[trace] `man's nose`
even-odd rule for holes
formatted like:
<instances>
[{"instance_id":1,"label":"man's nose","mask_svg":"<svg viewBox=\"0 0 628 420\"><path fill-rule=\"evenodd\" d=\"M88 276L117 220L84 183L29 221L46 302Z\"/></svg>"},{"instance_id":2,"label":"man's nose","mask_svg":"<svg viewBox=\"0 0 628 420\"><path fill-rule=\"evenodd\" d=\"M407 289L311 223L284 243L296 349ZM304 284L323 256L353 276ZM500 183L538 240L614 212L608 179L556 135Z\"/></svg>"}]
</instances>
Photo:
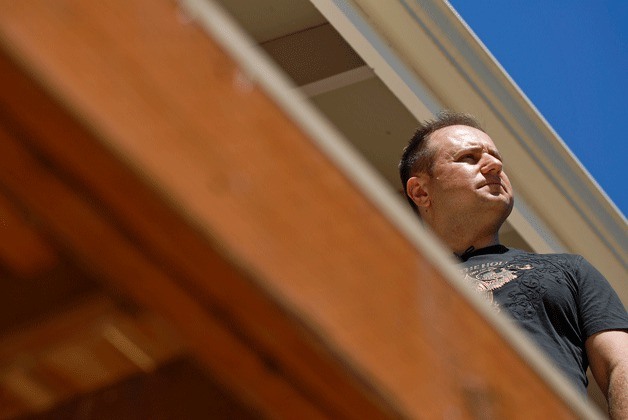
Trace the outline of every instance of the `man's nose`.
<instances>
[{"instance_id":1,"label":"man's nose","mask_svg":"<svg viewBox=\"0 0 628 420\"><path fill-rule=\"evenodd\" d=\"M495 173L493 174L498 174L502 172L503 166L502 162L494 156L486 153L483 157L483 164L480 171L484 174Z\"/></svg>"}]
</instances>

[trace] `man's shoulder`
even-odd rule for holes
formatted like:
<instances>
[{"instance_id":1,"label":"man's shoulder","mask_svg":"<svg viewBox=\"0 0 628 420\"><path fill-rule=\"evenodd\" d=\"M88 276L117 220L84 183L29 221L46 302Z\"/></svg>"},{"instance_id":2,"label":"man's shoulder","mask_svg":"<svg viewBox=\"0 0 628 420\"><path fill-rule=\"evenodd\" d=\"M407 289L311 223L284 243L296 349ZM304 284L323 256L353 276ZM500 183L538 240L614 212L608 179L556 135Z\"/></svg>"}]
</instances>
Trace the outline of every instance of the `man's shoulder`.
<instances>
[{"instance_id":1,"label":"man's shoulder","mask_svg":"<svg viewBox=\"0 0 628 420\"><path fill-rule=\"evenodd\" d=\"M570 253L539 253L516 248L512 248L508 247L508 253L511 255L527 255L550 260L567 260L574 261L583 259L582 255Z\"/></svg>"},{"instance_id":2,"label":"man's shoulder","mask_svg":"<svg viewBox=\"0 0 628 420\"><path fill-rule=\"evenodd\" d=\"M578 266L584 259L581 255L569 253L537 253L514 248L509 248L508 255L519 258L526 258L558 264L565 264L571 266Z\"/></svg>"},{"instance_id":3,"label":"man's shoulder","mask_svg":"<svg viewBox=\"0 0 628 420\"><path fill-rule=\"evenodd\" d=\"M566 262L572 264L579 264L585 259L581 255L577 254L567 253L548 253L544 254L536 253L527 253L532 255L536 255L540 258L544 259L548 261L557 262Z\"/></svg>"}]
</instances>

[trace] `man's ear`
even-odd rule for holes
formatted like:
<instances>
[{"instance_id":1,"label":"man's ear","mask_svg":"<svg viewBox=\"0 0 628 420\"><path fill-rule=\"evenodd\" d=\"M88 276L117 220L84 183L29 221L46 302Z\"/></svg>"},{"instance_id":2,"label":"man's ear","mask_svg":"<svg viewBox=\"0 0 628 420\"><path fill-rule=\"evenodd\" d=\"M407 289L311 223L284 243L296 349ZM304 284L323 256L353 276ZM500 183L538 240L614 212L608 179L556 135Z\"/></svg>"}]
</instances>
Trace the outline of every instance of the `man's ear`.
<instances>
[{"instance_id":1,"label":"man's ear","mask_svg":"<svg viewBox=\"0 0 628 420\"><path fill-rule=\"evenodd\" d=\"M428 192L427 183L430 177L426 174L418 174L420 175L409 178L406 185L406 193L419 208L424 207L429 207L431 200Z\"/></svg>"}]
</instances>

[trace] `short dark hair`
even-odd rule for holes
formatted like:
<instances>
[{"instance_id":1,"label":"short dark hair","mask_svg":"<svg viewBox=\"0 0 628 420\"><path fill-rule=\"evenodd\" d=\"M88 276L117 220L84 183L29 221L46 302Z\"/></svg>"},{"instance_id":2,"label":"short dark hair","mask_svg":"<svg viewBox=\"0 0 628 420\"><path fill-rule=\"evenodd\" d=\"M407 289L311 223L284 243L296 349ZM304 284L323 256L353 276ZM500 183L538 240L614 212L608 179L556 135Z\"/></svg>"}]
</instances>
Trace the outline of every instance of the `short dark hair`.
<instances>
[{"instance_id":1,"label":"short dark hair","mask_svg":"<svg viewBox=\"0 0 628 420\"><path fill-rule=\"evenodd\" d=\"M419 214L417 206L408 195L406 188L408 180L416 174L423 173L432 174L433 162L436 150L432 147L427 147L430 135L436 131L442 128L455 125L462 125L469 126L484 131L477 119L469 114L452 111L448 110L444 110L438 114L436 118L422 122L404 150L399 165L399 170L403 192L414 211Z\"/></svg>"}]
</instances>

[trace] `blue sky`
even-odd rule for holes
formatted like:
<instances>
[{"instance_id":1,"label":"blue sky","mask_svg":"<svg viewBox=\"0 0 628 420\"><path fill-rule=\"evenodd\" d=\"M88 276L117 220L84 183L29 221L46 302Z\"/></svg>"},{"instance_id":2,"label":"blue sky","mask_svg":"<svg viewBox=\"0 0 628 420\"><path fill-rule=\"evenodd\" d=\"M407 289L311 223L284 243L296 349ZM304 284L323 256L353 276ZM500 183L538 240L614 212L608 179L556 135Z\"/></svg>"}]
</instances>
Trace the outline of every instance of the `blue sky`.
<instances>
[{"instance_id":1,"label":"blue sky","mask_svg":"<svg viewBox=\"0 0 628 420\"><path fill-rule=\"evenodd\" d=\"M512 1L478 0L448 0L501 64L623 213L628 214L628 189L625 184L628 174L628 0L518 0Z\"/></svg>"}]
</instances>

